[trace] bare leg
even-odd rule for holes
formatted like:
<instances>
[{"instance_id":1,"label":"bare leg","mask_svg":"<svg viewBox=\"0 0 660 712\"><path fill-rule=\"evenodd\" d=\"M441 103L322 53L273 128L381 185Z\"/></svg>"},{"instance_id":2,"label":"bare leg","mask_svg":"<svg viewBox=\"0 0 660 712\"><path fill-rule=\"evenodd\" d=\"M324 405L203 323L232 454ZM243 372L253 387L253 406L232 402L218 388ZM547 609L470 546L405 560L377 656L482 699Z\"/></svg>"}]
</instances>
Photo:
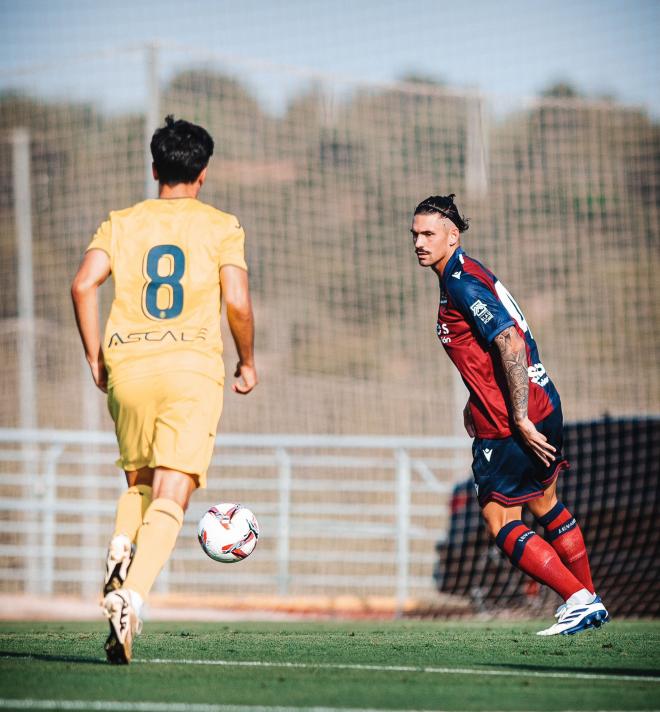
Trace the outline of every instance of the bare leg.
<instances>
[{"instance_id":1,"label":"bare leg","mask_svg":"<svg viewBox=\"0 0 660 712\"><path fill-rule=\"evenodd\" d=\"M552 508L556 506L558 500L556 496L557 480L555 480L544 492L543 496L528 502L528 506L533 515L537 519L549 512Z\"/></svg>"},{"instance_id":2,"label":"bare leg","mask_svg":"<svg viewBox=\"0 0 660 712\"><path fill-rule=\"evenodd\" d=\"M199 485L197 476L166 468L158 467L153 470L153 499L167 499L172 501L179 505L184 512L186 511L193 492Z\"/></svg>"},{"instance_id":3,"label":"bare leg","mask_svg":"<svg viewBox=\"0 0 660 712\"><path fill-rule=\"evenodd\" d=\"M494 501L490 501L484 507L482 511L482 515L485 520L491 535L494 539L504 526L510 522L520 520L522 515L522 506L506 507Z\"/></svg>"}]
</instances>

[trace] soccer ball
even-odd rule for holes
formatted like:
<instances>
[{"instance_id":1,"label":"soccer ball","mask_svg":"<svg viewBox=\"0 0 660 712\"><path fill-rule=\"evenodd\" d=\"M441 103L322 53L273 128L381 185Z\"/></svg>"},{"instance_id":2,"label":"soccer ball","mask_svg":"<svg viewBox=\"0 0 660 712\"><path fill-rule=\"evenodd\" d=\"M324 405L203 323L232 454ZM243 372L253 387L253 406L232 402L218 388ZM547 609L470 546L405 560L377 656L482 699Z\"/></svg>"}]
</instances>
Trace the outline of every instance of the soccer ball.
<instances>
[{"instance_id":1,"label":"soccer ball","mask_svg":"<svg viewBox=\"0 0 660 712\"><path fill-rule=\"evenodd\" d=\"M259 526L255 516L250 510L240 504L226 503L220 503L210 508L199 521L198 528L198 538L203 551L213 560L224 563L235 563L248 557L256 547L259 535Z\"/></svg>"}]
</instances>

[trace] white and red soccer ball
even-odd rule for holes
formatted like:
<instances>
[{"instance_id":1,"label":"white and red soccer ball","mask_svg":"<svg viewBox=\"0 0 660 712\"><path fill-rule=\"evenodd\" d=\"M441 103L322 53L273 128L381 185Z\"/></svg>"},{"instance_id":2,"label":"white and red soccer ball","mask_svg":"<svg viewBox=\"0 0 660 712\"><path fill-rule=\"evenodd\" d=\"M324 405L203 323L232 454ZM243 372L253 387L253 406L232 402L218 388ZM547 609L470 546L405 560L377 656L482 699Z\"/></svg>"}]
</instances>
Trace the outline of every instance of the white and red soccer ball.
<instances>
[{"instance_id":1,"label":"white and red soccer ball","mask_svg":"<svg viewBox=\"0 0 660 712\"><path fill-rule=\"evenodd\" d=\"M249 509L239 504L229 503L221 503L211 507L200 520L198 526L198 538L203 551L213 560L224 563L235 563L248 557L255 548L259 537L259 526L255 516Z\"/></svg>"}]
</instances>

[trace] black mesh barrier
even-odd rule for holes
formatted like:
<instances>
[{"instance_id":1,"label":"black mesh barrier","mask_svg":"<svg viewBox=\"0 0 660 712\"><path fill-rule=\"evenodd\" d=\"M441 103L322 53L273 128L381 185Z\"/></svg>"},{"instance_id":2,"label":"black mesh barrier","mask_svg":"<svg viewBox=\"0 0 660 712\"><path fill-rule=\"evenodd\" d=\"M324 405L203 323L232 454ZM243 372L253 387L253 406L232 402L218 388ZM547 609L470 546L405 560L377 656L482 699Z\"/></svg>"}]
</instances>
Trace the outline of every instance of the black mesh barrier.
<instances>
[{"instance_id":1,"label":"black mesh barrier","mask_svg":"<svg viewBox=\"0 0 660 712\"><path fill-rule=\"evenodd\" d=\"M605 419L565 425L565 454L572 467L560 476L557 495L576 518L583 532L590 559L594 584L612 615L657 616L660 610L660 572L657 519L660 465L660 418ZM451 523L447 538L437 544L438 557L433 573L439 592L470 597L476 610L483 611L514 607L545 608L559 603L556 594L511 566L486 533L471 479L454 487L451 503ZM543 530L526 511L522 517L526 524L542 535Z\"/></svg>"}]
</instances>

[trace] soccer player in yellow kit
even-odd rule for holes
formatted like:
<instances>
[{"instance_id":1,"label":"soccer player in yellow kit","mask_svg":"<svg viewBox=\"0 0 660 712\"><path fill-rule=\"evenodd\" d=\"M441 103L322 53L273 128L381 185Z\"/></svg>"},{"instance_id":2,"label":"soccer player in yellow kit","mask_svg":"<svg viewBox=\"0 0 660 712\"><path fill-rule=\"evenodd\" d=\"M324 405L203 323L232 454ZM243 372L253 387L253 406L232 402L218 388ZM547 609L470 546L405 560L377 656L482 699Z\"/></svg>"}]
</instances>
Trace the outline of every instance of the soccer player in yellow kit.
<instances>
[{"instance_id":1,"label":"soccer player in yellow kit","mask_svg":"<svg viewBox=\"0 0 660 712\"><path fill-rule=\"evenodd\" d=\"M106 565L103 608L111 626L105 649L109 663L130 663L133 638L141 629L140 609L157 576L173 550L191 494L197 487L204 487L223 401L224 374L220 328L221 300L225 303L228 322L239 355L233 391L245 396L258 384L253 352L254 327L244 250L244 233L237 218L197 200L215 144L204 128L168 115L165 126L155 131L151 143L154 178L159 181L159 199L146 200L125 210L110 213L109 219L102 223L87 250L72 285L75 316L95 384L108 395L108 406L115 424L120 456L117 464L124 469L128 487L119 499L114 534L110 543ZM112 273L116 291L102 341L100 333L97 289Z\"/></svg>"}]
</instances>

